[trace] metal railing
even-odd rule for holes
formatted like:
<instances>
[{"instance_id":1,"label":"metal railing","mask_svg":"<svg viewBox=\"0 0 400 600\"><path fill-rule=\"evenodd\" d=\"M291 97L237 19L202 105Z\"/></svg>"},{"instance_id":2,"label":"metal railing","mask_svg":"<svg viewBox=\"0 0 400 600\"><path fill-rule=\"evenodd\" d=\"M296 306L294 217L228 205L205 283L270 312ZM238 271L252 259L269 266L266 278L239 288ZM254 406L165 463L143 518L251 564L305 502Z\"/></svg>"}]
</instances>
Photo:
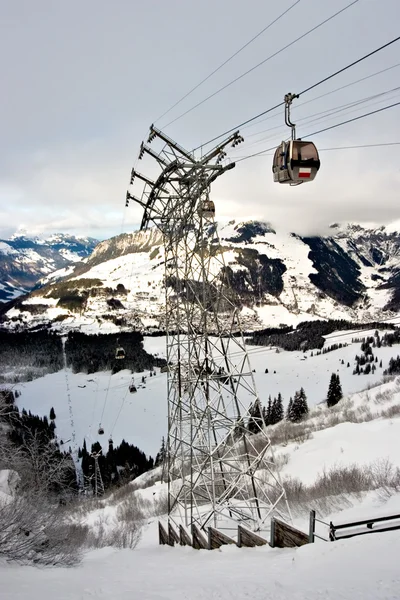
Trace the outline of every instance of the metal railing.
<instances>
[{"instance_id":1,"label":"metal railing","mask_svg":"<svg viewBox=\"0 0 400 600\"><path fill-rule=\"evenodd\" d=\"M331 521L329 523L317 518L315 510L311 510L309 524L309 542L313 544L316 538L326 541L335 541L372 533L391 531L400 529L400 514L382 517L371 518L353 522L344 523L336 525ZM316 523L320 523L324 525L328 528L328 539L316 533ZM343 534L340 530L358 528L358 530L354 530ZM389 522L397 522L398 523L383 527L379 524L385 524Z\"/></svg>"}]
</instances>

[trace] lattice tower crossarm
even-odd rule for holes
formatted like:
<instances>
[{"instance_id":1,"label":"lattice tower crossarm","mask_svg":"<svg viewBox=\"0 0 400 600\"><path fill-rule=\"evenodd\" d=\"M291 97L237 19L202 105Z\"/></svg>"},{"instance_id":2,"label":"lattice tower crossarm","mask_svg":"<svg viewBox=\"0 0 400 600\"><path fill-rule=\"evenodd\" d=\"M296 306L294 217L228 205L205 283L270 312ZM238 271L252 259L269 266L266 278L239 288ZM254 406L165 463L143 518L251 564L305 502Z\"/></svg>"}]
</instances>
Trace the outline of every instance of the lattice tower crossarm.
<instances>
[{"instance_id":1,"label":"lattice tower crossarm","mask_svg":"<svg viewBox=\"0 0 400 600\"><path fill-rule=\"evenodd\" d=\"M164 326L167 334L168 392L168 441L167 448L169 517L177 524L188 526L195 524L204 529L209 526L234 531L238 523L253 531L266 530L273 512L290 521L290 514L270 443L262 417L253 420L253 434L248 429L251 408L260 403L240 324L240 303L231 286L231 268L225 264L209 199L210 184L219 176L234 165L219 165L227 145L237 143L241 136L237 133L199 160L153 127L148 140L158 137L166 144L159 156L152 150L147 153L157 159L162 170L155 182L133 171L132 182L137 177L145 183L141 198L127 194L144 208L142 229L154 222L162 232L164 240L166 309ZM142 146L142 156L146 151L147 146Z\"/></svg>"}]
</instances>

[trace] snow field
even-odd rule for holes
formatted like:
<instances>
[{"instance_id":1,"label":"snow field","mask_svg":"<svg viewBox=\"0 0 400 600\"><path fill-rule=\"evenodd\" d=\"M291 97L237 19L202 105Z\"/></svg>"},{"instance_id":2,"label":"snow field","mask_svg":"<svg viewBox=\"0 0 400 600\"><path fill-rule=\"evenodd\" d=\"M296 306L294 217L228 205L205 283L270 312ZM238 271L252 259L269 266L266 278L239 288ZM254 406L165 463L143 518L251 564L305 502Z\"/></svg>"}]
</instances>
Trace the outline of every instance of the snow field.
<instances>
[{"instance_id":1,"label":"snow field","mask_svg":"<svg viewBox=\"0 0 400 600\"><path fill-rule=\"evenodd\" d=\"M139 387L136 394L129 394L128 387L132 375L126 370L111 376L109 371L88 375L82 373L74 374L68 369L68 376L75 427L76 443L81 446L85 437L90 444L98 439L97 432L100 421L105 430L105 435L100 440L105 451L108 446L108 438L111 434L116 445L123 439L139 447L147 454L155 455L159 448L162 436L166 435L167 423L166 374L156 369L157 375L150 378L146 371L146 387ZM348 396L379 382L390 357L400 353L400 347L374 349L375 354L383 363L383 369L377 368L375 374L352 376L355 355L360 353L360 343L351 344L351 337L364 334L348 333L343 339L340 334L330 334L325 346L347 340L350 345L342 349L311 357L311 353L276 351L276 349L253 346L248 347L249 355L259 396L263 405L267 405L269 394L274 398L280 391L286 406L296 390L304 386L310 409L325 400L332 371L339 374L344 395ZM39 415L48 415L53 405L56 413L57 438L65 442L72 437L68 407L65 372L61 371L17 386L22 393L16 404ZM165 336L159 337L144 337L144 348L148 352L165 358ZM142 374L134 374L136 384L141 385ZM380 408L374 404L371 412L377 412ZM266 367L270 373L264 373ZM396 395L395 402L400 401Z\"/></svg>"},{"instance_id":2,"label":"snow field","mask_svg":"<svg viewBox=\"0 0 400 600\"><path fill-rule=\"evenodd\" d=\"M89 552L79 567L74 569L46 569L0 564L1 600L32 600L53 597L63 600L126 600L241 600L248 598L255 600L392 600L400 598L400 575L398 567L400 536L398 531L371 535L330 543L320 542L297 549L287 549L222 547L219 551L195 551L189 548L158 546L157 518L152 516L152 506L165 497L167 485L160 482L161 472L160 467L139 477L129 485L146 515L140 541L134 550L101 549ZM346 398L333 409L341 415L367 407L375 417L384 409L400 404L400 382L396 379L379 384L381 370L370 376L352 376L354 355L360 353L360 343L323 355L304 358L304 353L277 352L273 349L250 347L250 358L261 400L265 404L269 394L282 393L286 404L295 390L304 387L311 407L315 407L308 421L317 428L327 425L332 410L318 405L325 397L331 373L338 371ZM86 438L88 444L98 438L95 432L103 410L104 450L110 433L116 445L124 438L154 456L166 431L166 376L157 370L157 377L146 378L146 388L140 388L135 395L126 392L131 376L130 372L85 374L68 374L77 440ZM400 417L378 418L364 422L345 422L312 433L303 443L292 442L274 447L276 456L289 455L281 473L283 477L296 477L309 486L324 470L356 463L362 467L387 458L396 466L400 466L398 447ZM16 387L22 391L18 404L39 414L48 414L52 405L56 413L57 435L65 440L71 437L64 371ZM400 513L400 492L389 497L378 490L340 498L322 518L335 523ZM118 525L119 509L131 497L120 498L114 493L79 518L92 529L104 528L110 530ZM144 346L148 352L165 356L165 337L145 338ZM385 367L398 348L394 347L373 350ZM328 336L327 345L368 334L349 332L343 339L339 333ZM308 514L295 515L294 525L308 532ZM326 536L326 528L319 523L317 533ZM135 383L140 384L142 374L135 374ZM359 391L369 384L371 389Z\"/></svg>"},{"instance_id":3,"label":"snow field","mask_svg":"<svg viewBox=\"0 0 400 600\"><path fill-rule=\"evenodd\" d=\"M74 569L41 569L11 565L0 565L3 600L36 600L55 597L61 600L84 600L95 598L103 600L241 600L248 598L255 600L351 600L358 598L365 600L393 600L399 598L400 582L398 559L400 548L400 537L397 531L350 539L332 543L307 545L299 549L280 550L267 548L241 549L234 547L224 547L218 551L195 551L190 548L157 546L157 524L155 520L148 526L139 545L133 550L118 550L107 548L91 552L85 557L81 566Z\"/></svg>"}]
</instances>

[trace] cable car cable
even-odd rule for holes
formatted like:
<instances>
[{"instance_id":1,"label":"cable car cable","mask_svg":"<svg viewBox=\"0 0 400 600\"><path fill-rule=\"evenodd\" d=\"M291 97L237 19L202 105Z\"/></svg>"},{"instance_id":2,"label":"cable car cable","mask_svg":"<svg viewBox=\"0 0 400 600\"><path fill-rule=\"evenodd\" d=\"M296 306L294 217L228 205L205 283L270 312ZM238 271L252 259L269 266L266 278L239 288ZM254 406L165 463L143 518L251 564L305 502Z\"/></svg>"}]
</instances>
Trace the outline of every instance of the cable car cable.
<instances>
[{"instance_id":1,"label":"cable car cable","mask_svg":"<svg viewBox=\"0 0 400 600\"><path fill-rule=\"evenodd\" d=\"M400 66L400 62L391 66L373 73L369 75L344 85L306 101L296 104L296 108L298 108L313 102L327 96L352 86L376 76L392 69L396 68ZM281 118L281 114L277 115L272 115L264 119L261 119L258 123L253 125L249 124L241 127L241 130L251 127L254 127L258 124L272 119ZM246 134L246 139L256 134L253 133L251 134Z\"/></svg>"},{"instance_id":2,"label":"cable car cable","mask_svg":"<svg viewBox=\"0 0 400 600\"><path fill-rule=\"evenodd\" d=\"M352 2L343 8L321 22L291 42L269 56L220 88L193 106L162 127L164 129L177 121L203 104L244 77L252 72L299 41L315 31L316 30L358 2L360 0L353 0ZM233 129L229 130L233 132ZM216 139L222 136L218 136Z\"/></svg>"},{"instance_id":3,"label":"cable car cable","mask_svg":"<svg viewBox=\"0 0 400 600\"><path fill-rule=\"evenodd\" d=\"M177 106L203 84L247 47L284 16L298 4L302 0L296 0L292 5L266 26L234 53L229 57L208 75L192 88L160 116L153 122L156 123Z\"/></svg>"},{"instance_id":4,"label":"cable car cable","mask_svg":"<svg viewBox=\"0 0 400 600\"><path fill-rule=\"evenodd\" d=\"M314 120L314 117L318 117L316 120L327 118L339 112L341 112L349 108L352 108L359 105L367 102L374 99L391 93L400 90L400 86L387 90L376 94L361 98L357 100L312 114L308 115L297 120L298 123L303 122L310 119ZM261 130L257 132L252 133L246 136L246 139L268 132L276 129L281 128L281 125L276 126Z\"/></svg>"},{"instance_id":5,"label":"cable car cable","mask_svg":"<svg viewBox=\"0 0 400 600\"><path fill-rule=\"evenodd\" d=\"M395 92L400 90L400 86L387 91L366 98L353 103L350 103L332 110L331 114L327 111L322 111L322 113L315 113L315 116L328 112L328 114L314 118L310 115L298 120L299 123L306 122L304 124L308 125L315 122L328 120L332 118L340 112L347 111L343 114L351 114L359 109L359 106L353 110L347 110L347 109L369 101L380 96ZM276 134L274 134L263 137L258 140L253 142L246 147L249 148L259 144L267 140L274 138ZM277 129L281 131L286 131L285 127L276 126L263 131L272 131ZM373 102L370 106L378 104L386 100L381 99L376 102ZM234 162L236 158L234 153L231 157ZM262 133L260 130L259 134Z\"/></svg>"},{"instance_id":6,"label":"cable car cable","mask_svg":"<svg viewBox=\"0 0 400 600\"><path fill-rule=\"evenodd\" d=\"M319 148L317 152L329 151L333 151L351 149L356 149L367 148L380 147L400 145L400 142L389 142L385 143L381 143L367 144L347 146L337 147L323 148ZM269 154L261 154L258 156L273 156L273 153ZM238 157L237 160L238 161L246 157Z\"/></svg>"},{"instance_id":7,"label":"cable car cable","mask_svg":"<svg viewBox=\"0 0 400 600\"><path fill-rule=\"evenodd\" d=\"M309 137L314 136L325 131L336 128L343 125L350 123L383 111L387 110L396 106L400 105L400 102L398 102L375 110L353 118L339 123L322 129L302 137ZM261 155L272 150L276 150L276 145L261 151L236 160L236 163Z\"/></svg>"},{"instance_id":8,"label":"cable car cable","mask_svg":"<svg viewBox=\"0 0 400 600\"><path fill-rule=\"evenodd\" d=\"M382 46L367 54L355 61L326 77L299 93L298 96L300 96L315 88L325 82L359 63L386 48L392 44L400 40L400 35ZM260 113L225 131L219 135L203 143L193 150L197 150L203 146L207 145L232 132L276 109L284 105L284 101Z\"/></svg>"},{"instance_id":9,"label":"cable car cable","mask_svg":"<svg viewBox=\"0 0 400 600\"><path fill-rule=\"evenodd\" d=\"M304 137L310 137L318 134L338 127L352 122L372 115L389 109L394 107L400 105L400 101L387 106L353 118L345 121L325 128L309 134Z\"/></svg>"},{"instance_id":10,"label":"cable car cable","mask_svg":"<svg viewBox=\"0 0 400 600\"><path fill-rule=\"evenodd\" d=\"M400 35L389 42L371 52L357 60L351 63L345 67L328 76L320 81L306 88L298 94L299 96L306 93L310 91L316 87L336 76L366 59L372 56L378 52L386 48L399 40L400 40Z\"/></svg>"},{"instance_id":11,"label":"cable car cable","mask_svg":"<svg viewBox=\"0 0 400 600\"><path fill-rule=\"evenodd\" d=\"M361 145L345 146L340 147L324 148L318 150L320 151L332 151L336 150L353 149L364 148L389 146L400 145L400 142L388 142L386 143L365 144Z\"/></svg>"}]
</instances>

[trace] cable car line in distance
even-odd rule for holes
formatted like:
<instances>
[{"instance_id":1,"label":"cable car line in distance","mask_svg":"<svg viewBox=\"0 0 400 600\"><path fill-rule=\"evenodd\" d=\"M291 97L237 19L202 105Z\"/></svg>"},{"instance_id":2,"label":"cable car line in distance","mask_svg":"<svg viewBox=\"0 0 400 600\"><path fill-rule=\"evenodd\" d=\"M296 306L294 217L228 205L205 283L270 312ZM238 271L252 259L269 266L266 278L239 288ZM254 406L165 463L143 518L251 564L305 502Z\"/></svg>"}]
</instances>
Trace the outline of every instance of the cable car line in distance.
<instances>
[{"instance_id":1,"label":"cable car line in distance","mask_svg":"<svg viewBox=\"0 0 400 600\"><path fill-rule=\"evenodd\" d=\"M260 62L249 69L226 84L193 106L182 113L162 127L164 129L194 110L215 96L235 83L261 66L290 47L316 30L361 0L353 0L352 2L341 9L289 43ZM217 139L222 136L218 136Z\"/></svg>"},{"instance_id":2,"label":"cable car line in distance","mask_svg":"<svg viewBox=\"0 0 400 600\"><path fill-rule=\"evenodd\" d=\"M192 88L153 122L156 123L165 116L185 99L190 95L204 83L227 64L241 52L284 16L298 4L302 0L296 0L294 3L266 26L230 56L196 85Z\"/></svg>"},{"instance_id":3,"label":"cable car line in distance","mask_svg":"<svg viewBox=\"0 0 400 600\"><path fill-rule=\"evenodd\" d=\"M342 73L353 66L363 61L394 43L400 40L400 35L382 46L367 54L360 58L319 81L305 89L296 96L302 95L313 89L337 75ZM234 131L241 128L262 116L284 105L284 102L281 102L276 105L248 119L215 137L203 143L193 150L196 150L217 140L221 137L225 136Z\"/></svg>"}]
</instances>

